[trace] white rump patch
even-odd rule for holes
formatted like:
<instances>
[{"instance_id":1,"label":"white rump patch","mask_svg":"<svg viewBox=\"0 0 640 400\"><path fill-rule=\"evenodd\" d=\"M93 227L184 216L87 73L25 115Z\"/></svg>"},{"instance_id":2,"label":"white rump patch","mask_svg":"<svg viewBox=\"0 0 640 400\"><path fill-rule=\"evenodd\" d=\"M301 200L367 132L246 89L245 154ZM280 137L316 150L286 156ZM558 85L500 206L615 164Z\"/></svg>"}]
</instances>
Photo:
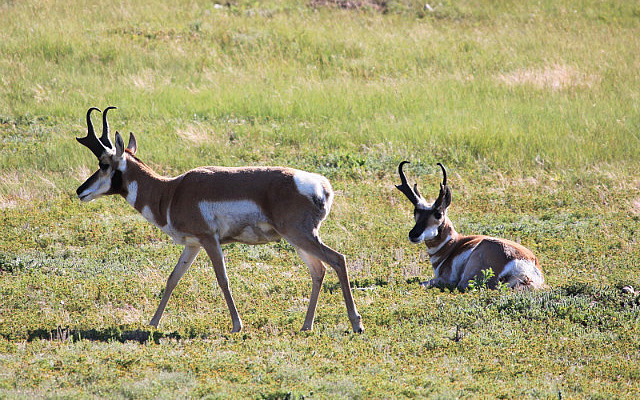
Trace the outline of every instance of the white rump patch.
<instances>
[{"instance_id":1,"label":"white rump patch","mask_svg":"<svg viewBox=\"0 0 640 400\"><path fill-rule=\"evenodd\" d=\"M536 266L534 261L528 260L517 259L509 262L498 277L500 279L511 276L518 277L526 277L530 282L531 286L536 287L542 286L544 283L544 279L540 271Z\"/></svg>"},{"instance_id":2,"label":"white rump patch","mask_svg":"<svg viewBox=\"0 0 640 400\"><path fill-rule=\"evenodd\" d=\"M318 174L301 171L296 171L293 177L297 188L299 192L313 201L314 198L325 203L327 200L324 194L323 182L326 181L326 178Z\"/></svg>"}]
</instances>

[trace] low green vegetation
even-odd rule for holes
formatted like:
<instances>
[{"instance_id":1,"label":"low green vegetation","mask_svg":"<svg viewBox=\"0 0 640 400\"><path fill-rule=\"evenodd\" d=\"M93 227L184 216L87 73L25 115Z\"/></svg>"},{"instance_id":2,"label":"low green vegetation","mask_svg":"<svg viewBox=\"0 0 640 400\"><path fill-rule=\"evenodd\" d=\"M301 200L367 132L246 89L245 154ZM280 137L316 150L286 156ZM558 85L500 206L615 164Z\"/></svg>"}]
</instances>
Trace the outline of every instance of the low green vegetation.
<instances>
[{"instance_id":1,"label":"low green vegetation","mask_svg":"<svg viewBox=\"0 0 640 400\"><path fill-rule=\"evenodd\" d=\"M640 393L640 294L622 287L640 288L640 249L636 235L640 225L640 74L640 4L634 1L567 0L534 2L440 1L428 4L411 0L313 0L125 2L0 0L0 398L247 398L270 399L333 398L636 398ZM335 273L329 270L320 298L314 332L300 332L312 281L291 245L284 242L255 247L236 244L224 247L232 289L246 329L235 335L209 260L202 253L174 292L158 330L147 326L181 250L118 197L80 204L74 190L98 167L92 154L73 139L86 133L85 112L90 107L118 106L110 115L112 129L137 134L139 157L162 174L175 175L200 165L287 165L326 175L337 191L334 206L320 233L324 242L346 255L356 301L367 332L352 335ZM406 238L412 222L410 203L395 189L397 164L411 159L406 173L426 197L436 196L440 175L435 162L446 164L454 199L449 214L459 232L506 237L530 247L541 261L550 290L534 293L486 290L480 280L469 293L423 289L419 284L433 275L424 247L411 245Z\"/></svg>"}]
</instances>

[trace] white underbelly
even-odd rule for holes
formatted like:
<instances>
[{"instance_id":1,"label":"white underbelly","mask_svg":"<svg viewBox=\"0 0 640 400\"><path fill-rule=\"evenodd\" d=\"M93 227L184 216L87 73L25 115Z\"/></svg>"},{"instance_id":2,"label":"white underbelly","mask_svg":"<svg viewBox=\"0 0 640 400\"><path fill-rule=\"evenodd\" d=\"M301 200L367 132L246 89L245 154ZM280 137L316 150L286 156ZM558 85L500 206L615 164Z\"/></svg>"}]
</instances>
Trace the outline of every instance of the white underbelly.
<instances>
[{"instance_id":1,"label":"white underbelly","mask_svg":"<svg viewBox=\"0 0 640 400\"><path fill-rule=\"evenodd\" d=\"M234 241L249 244L263 244L278 240L282 237L275 231L271 225L264 223L253 226L245 226L240 232L228 237L224 237L220 240L223 242L230 241Z\"/></svg>"},{"instance_id":2,"label":"white underbelly","mask_svg":"<svg viewBox=\"0 0 640 400\"><path fill-rule=\"evenodd\" d=\"M199 203L199 208L204 219L211 231L218 235L220 242L233 242L235 241L248 244L261 244L279 240L280 236L276 231L262 211L254 202L247 200L238 200L234 201L203 201Z\"/></svg>"}]
</instances>

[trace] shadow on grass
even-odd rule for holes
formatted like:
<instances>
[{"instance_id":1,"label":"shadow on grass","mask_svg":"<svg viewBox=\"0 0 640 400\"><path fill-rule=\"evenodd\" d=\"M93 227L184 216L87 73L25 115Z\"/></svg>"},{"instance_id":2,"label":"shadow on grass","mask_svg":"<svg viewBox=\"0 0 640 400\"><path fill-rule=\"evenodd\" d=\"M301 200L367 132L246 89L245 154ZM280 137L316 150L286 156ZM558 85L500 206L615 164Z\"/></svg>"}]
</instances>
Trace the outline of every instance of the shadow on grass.
<instances>
[{"instance_id":1,"label":"shadow on grass","mask_svg":"<svg viewBox=\"0 0 640 400\"><path fill-rule=\"evenodd\" d=\"M151 341L159 343L161 339L175 339L194 338L198 335L193 335L193 337L186 337L175 332L169 333L165 333L149 330L123 330L116 328L80 330L59 327L54 330L39 329L27 332L27 341L41 340L60 341L72 341L83 340L109 342L114 341L123 342L134 341L142 344Z\"/></svg>"}]
</instances>

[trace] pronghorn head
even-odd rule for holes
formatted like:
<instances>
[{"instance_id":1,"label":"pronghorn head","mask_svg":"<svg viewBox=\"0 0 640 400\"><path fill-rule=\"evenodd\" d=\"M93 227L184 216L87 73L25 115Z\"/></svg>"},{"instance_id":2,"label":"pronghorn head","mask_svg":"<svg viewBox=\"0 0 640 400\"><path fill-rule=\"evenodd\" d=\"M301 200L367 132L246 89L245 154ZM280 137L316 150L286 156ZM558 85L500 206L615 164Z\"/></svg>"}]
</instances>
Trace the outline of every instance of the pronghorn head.
<instances>
[{"instance_id":1,"label":"pronghorn head","mask_svg":"<svg viewBox=\"0 0 640 400\"><path fill-rule=\"evenodd\" d=\"M103 195L116 194L122 194L124 190L122 176L126 169L125 152L135 155L137 147L134 135L130 133L129 143L125 151L123 139L117 131L115 137L115 148L109 137L109 127L107 119L107 114L108 110L117 108L110 106L105 109L103 113L103 132L100 138L96 136L91 118L92 111L101 111L97 108L93 107L88 110L86 115L88 131L87 136L82 138L76 138L81 144L89 148L97 158L99 163L99 169L84 182L76 191L77 194L81 201L86 202L93 200Z\"/></svg>"},{"instance_id":2,"label":"pronghorn head","mask_svg":"<svg viewBox=\"0 0 640 400\"><path fill-rule=\"evenodd\" d=\"M438 197L433 204L429 205L425 199L420 194L417 188L417 182L412 189L407 183L403 170L403 165L410 162L404 161L399 164L398 168L401 184L395 186L414 204L414 211L415 225L409 233L409 240L414 243L421 243L421 242L435 239L439 235L446 218L446 211L451 202L451 192L447 184L447 175L444 166L440 163L438 163L443 172L443 180L440 186L440 191Z\"/></svg>"}]
</instances>

